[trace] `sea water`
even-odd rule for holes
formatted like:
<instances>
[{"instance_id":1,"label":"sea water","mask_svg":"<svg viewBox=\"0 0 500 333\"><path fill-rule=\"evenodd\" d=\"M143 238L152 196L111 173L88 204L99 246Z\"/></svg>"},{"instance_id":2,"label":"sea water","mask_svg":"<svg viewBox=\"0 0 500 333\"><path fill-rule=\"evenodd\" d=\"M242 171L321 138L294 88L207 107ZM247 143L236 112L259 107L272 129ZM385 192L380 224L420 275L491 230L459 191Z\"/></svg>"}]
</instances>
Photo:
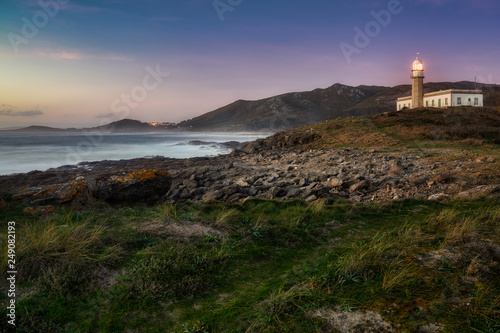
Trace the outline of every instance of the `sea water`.
<instances>
[{"instance_id":1,"label":"sea water","mask_svg":"<svg viewBox=\"0 0 500 333\"><path fill-rule=\"evenodd\" d=\"M233 141L242 142L250 141L267 136L266 134L205 134L197 133L125 134L113 134L89 133L85 134L75 133L11 133L0 133L0 175L28 172L34 170L45 170L66 165L73 165L85 161L115 160L159 156L175 158L184 158L208 156L212 156L229 153L232 149L220 143Z\"/></svg>"}]
</instances>

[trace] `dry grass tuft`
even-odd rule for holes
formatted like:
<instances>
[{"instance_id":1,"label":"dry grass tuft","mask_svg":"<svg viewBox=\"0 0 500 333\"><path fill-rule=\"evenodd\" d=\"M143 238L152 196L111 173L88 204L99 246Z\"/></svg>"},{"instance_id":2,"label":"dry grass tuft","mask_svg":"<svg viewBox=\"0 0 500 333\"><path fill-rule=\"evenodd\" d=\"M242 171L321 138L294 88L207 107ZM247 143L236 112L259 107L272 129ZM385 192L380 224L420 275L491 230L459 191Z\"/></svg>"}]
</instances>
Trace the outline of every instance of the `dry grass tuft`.
<instances>
[{"instance_id":1,"label":"dry grass tuft","mask_svg":"<svg viewBox=\"0 0 500 333\"><path fill-rule=\"evenodd\" d=\"M446 233L444 243L446 245L454 245L463 244L469 242L474 238L477 228L476 218L467 217L469 218L460 219L462 220L454 225L451 223Z\"/></svg>"},{"instance_id":2,"label":"dry grass tuft","mask_svg":"<svg viewBox=\"0 0 500 333\"><path fill-rule=\"evenodd\" d=\"M230 229L234 229L234 222L239 218L240 214L240 212L236 209L233 208L229 209L223 209L218 212L215 219L214 224L215 225L219 227Z\"/></svg>"}]
</instances>

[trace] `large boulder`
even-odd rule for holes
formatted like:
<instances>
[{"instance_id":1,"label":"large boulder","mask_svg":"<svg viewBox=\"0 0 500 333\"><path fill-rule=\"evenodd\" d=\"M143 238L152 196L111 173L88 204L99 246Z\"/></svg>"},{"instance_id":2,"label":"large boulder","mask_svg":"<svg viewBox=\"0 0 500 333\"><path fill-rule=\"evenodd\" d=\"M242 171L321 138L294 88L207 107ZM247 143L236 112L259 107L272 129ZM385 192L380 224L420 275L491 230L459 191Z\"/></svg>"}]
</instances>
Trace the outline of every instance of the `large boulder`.
<instances>
[{"instance_id":1,"label":"large boulder","mask_svg":"<svg viewBox=\"0 0 500 333\"><path fill-rule=\"evenodd\" d=\"M143 170L121 175L114 175L101 179L96 179L94 187L92 191L94 198L112 203L127 203L142 202L153 203L157 201L170 189L171 179L167 172L155 170Z\"/></svg>"},{"instance_id":2,"label":"large boulder","mask_svg":"<svg viewBox=\"0 0 500 333\"><path fill-rule=\"evenodd\" d=\"M151 170L143 170L119 175L115 174L91 178L80 177L70 182L62 184L47 185L28 188L13 196L13 199L22 201L30 204L35 203L39 204L62 203L77 201L84 203L94 199L101 200L111 203L128 203L143 202L152 203L157 201L169 190L171 183L171 177L165 171Z\"/></svg>"},{"instance_id":3,"label":"large boulder","mask_svg":"<svg viewBox=\"0 0 500 333\"><path fill-rule=\"evenodd\" d=\"M491 185L483 185L458 193L457 196L461 199L469 200L473 200L482 197L491 195L500 191L500 185L493 184Z\"/></svg>"},{"instance_id":4,"label":"large boulder","mask_svg":"<svg viewBox=\"0 0 500 333\"><path fill-rule=\"evenodd\" d=\"M28 188L13 196L13 200L20 200L26 203L33 204L33 203L40 204L65 203L76 200L87 201L92 197L92 193L85 180L80 177L79 178L70 182L62 184L45 185L41 186Z\"/></svg>"}]
</instances>

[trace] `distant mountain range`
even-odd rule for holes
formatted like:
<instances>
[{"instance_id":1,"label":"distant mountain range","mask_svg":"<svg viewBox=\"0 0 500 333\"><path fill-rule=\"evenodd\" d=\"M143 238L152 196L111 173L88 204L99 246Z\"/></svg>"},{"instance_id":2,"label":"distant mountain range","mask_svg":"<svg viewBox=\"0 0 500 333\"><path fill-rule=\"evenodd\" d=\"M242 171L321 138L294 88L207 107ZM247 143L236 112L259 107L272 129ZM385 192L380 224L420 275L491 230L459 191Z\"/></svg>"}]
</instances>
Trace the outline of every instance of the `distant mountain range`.
<instances>
[{"instance_id":1,"label":"distant mountain range","mask_svg":"<svg viewBox=\"0 0 500 333\"><path fill-rule=\"evenodd\" d=\"M317 89L310 91L289 93L254 101L239 100L215 110L180 123L177 130L194 131L274 131L299 127L303 125L344 117L369 115L396 110L396 98L411 95L411 85L401 85L393 87L375 86L361 86L353 87L337 83L325 89ZM135 120L124 119L104 126L82 129L60 129L42 126L32 126L25 128L12 130L8 132L58 132L99 131L116 133L137 132L154 132L171 131L171 129L165 129ZM449 89L472 89L476 88L484 90L484 106L500 106L500 85L478 84L469 81L455 82L428 83L424 85L424 93Z\"/></svg>"},{"instance_id":2,"label":"distant mountain range","mask_svg":"<svg viewBox=\"0 0 500 333\"><path fill-rule=\"evenodd\" d=\"M55 128L44 126L31 126L24 128L9 130L5 130L2 132L30 132L53 133L69 133L88 132L92 132L99 131L105 133L130 133L153 132L165 132L165 129L154 126L147 123L136 120L124 119L119 121L113 122L107 125L90 128L85 128L81 129L71 128L67 129Z\"/></svg>"},{"instance_id":3,"label":"distant mountain range","mask_svg":"<svg viewBox=\"0 0 500 333\"><path fill-rule=\"evenodd\" d=\"M340 84L335 84L325 89L317 89L307 92L289 93L255 101L247 101L241 100L189 120L179 123L180 128L188 128L192 130L221 130L244 131L267 130L281 130L338 118L369 115L396 110L396 102L397 98L411 95L411 85L401 85L390 88L381 86L363 86L353 87ZM424 93L441 90L452 89L482 89L485 95L484 106L500 106L500 85L477 84L468 81L456 82L428 83L424 85Z\"/></svg>"}]
</instances>

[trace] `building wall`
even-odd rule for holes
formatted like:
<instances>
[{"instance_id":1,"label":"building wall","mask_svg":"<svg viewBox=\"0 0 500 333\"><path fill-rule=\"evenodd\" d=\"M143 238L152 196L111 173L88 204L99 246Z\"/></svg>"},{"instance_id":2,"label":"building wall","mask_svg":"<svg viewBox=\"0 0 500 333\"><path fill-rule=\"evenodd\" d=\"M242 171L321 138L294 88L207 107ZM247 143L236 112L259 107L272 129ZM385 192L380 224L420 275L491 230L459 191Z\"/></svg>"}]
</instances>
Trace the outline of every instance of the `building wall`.
<instances>
[{"instance_id":1,"label":"building wall","mask_svg":"<svg viewBox=\"0 0 500 333\"><path fill-rule=\"evenodd\" d=\"M401 110L405 107L411 109L412 107L412 99L410 98L407 100L401 101L397 101L397 109L398 111Z\"/></svg>"},{"instance_id":2,"label":"building wall","mask_svg":"<svg viewBox=\"0 0 500 333\"><path fill-rule=\"evenodd\" d=\"M483 101L483 96L482 94L462 93L452 93L453 97L452 97L453 102L452 106L469 106L482 107L484 106ZM461 103L459 105L459 98L461 99Z\"/></svg>"},{"instance_id":3,"label":"building wall","mask_svg":"<svg viewBox=\"0 0 500 333\"><path fill-rule=\"evenodd\" d=\"M446 93L444 94L437 95L431 96L424 96L424 106L427 107L451 107L453 102L452 93Z\"/></svg>"},{"instance_id":4,"label":"building wall","mask_svg":"<svg viewBox=\"0 0 500 333\"><path fill-rule=\"evenodd\" d=\"M424 95L424 99L423 106L426 107L444 108L454 106L464 106L483 107L483 94L465 93L459 93L445 92L447 93L440 94L430 93L429 96ZM411 96L397 101L397 111L401 110L405 107L412 109L412 101ZM470 104L468 103L470 98Z\"/></svg>"}]
</instances>

